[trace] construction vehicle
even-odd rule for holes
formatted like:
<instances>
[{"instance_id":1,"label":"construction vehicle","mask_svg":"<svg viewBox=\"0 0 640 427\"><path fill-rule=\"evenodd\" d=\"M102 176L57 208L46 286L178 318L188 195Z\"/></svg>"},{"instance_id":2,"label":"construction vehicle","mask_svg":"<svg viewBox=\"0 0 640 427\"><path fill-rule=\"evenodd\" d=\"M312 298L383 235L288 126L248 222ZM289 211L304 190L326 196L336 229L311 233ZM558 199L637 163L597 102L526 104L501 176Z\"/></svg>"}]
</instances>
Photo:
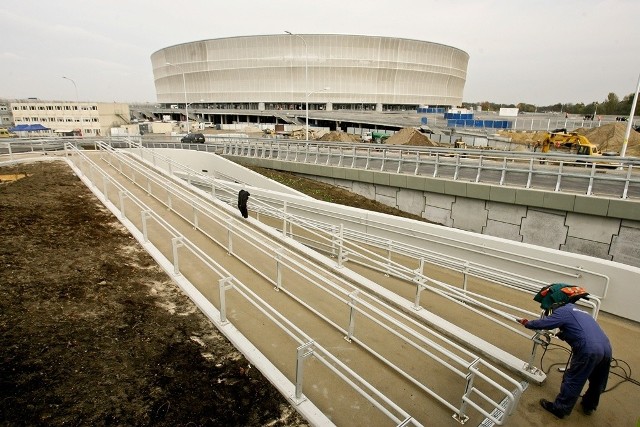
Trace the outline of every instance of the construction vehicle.
<instances>
[{"instance_id":1,"label":"construction vehicle","mask_svg":"<svg viewBox=\"0 0 640 427\"><path fill-rule=\"evenodd\" d=\"M387 132L374 132L376 131L372 132L371 133L372 142L377 143L385 143L386 139L387 139L392 135L385 133Z\"/></svg>"},{"instance_id":2,"label":"construction vehicle","mask_svg":"<svg viewBox=\"0 0 640 427\"><path fill-rule=\"evenodd\" d=\"M538 151L538 147L543 154L552 150L557 151L565 151L583 155L601 155L600 151L597 146L591 143L588 138L575 132L567 132L563 129L558 130L547 133L543 140L536 143L534 147L534 151Z\"/></svg>"},{"instance_id":3,"label":"construction vehicle","mask_svg":"<svg viewBox=\"0 0 640 427\"><path fill-rule=\"evenodd\" d=\"M9 131L5 128L0 128L0 138L16 138L17 136L18 135Z\"/></svg>"}]
</instances>

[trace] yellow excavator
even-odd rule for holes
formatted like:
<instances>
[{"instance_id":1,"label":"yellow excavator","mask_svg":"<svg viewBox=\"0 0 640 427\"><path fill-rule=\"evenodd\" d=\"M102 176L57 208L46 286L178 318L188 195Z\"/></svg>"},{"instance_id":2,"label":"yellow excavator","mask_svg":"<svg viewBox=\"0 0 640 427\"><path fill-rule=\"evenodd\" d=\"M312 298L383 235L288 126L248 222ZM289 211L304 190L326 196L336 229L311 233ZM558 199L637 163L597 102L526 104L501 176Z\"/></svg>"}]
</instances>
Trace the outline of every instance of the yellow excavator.
<instances>
[{"instance_id":1,"label":"yellow excavator","mask_svg":"<svg viewBox=\"0 0 640 427\"><path fill-rule=\"evenodd\" d=\"M548 132L542 140L537 142L534 147L534 151L538 151L539 148L543 154L552 150L574 152L581 155L601 155L601 153L597 146L589 141L588 138L575 132L567 132L564 128L550 132Z\"/></svg>"}]
</instances>

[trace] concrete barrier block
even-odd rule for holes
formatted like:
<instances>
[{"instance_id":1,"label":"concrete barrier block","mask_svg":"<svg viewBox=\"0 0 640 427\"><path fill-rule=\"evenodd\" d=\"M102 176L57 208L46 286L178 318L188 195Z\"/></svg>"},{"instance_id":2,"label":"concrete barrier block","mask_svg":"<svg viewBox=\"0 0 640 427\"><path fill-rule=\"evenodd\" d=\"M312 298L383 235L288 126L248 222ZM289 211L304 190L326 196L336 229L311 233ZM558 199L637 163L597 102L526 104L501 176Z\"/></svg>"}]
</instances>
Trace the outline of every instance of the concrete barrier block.
<instances>
[{"instance_id":1,"label":"concrete barrier block","mask_svg":"<svg viewBox=\"0 0 640 427\"><path fill-rule=\"evenodd\" d=\"M504 223L512 224L520 226L523 218L526 216L527 208L523 206L488 201L486 205L488 212L488 219Z\"/></svg>"},{"instance_id":2,"label":"concrete barrier block","mask_svg":"<svg viewBox=\"0 0 640 427\"><path fill-rule=\"evenodd\" d=\"M451 211L452 204L455 202L456 198L453 196L435 193L425 193L425 202L426 206L431 206Z\"/></svg>"},{"instance_id":3,"label":"concrete barrier block","mask_svg":"<svg viewBox=\"0 0 640 427\"><path fill-rule=\"evenodd\" d=\"M365 183L357 181L354 181L352 185L352 191L357 194L367 198L371 200L375 200L375 196L376 192L375 186L373 184Z\"/></svg>"},{"instance_id":4,"label":"concrete barrier block","mask_svg":"<svg viewBox=\"0 0 640 427\"><path fill-rule=\"evenodd\" d=\"M609 209L609 199L600 198L591 196L576 195L575 198L573 212L593 215L606 216Z\"/></svg>"},{"instance_id":5,"label":"concrete barrier block","mask_svg":"<svg viewBox=\"0 0 640 427\"><path fill-rule=\"evenodd\" d=\"M390 174L383 172L379 172L374 174L373 179L373 183L388 186L390 185Z\"/></svg>"},{"instance_id":6,"label":"concrete barrier block","mask_svg":"<svg viewBox=\"0 0 640 427\"><path fill-rule=\"evenodd\" d=\"M559 248L564 251L586 255L603 259L611 260L612 256L608 254L609 248L609 244L600 243L590 240L586 240L569 236L566 243Z\"/></svg>"},{"instance_id":7,"label":"concrete barrier block","mask_svg":"<svg viewBox=\"0 0 640 427\"><path fill-rule=\"evenodd\" d=\"M390 174L389 177L389 185L395 187L402 188L406 188L407 180L407 175L397 174Z\"/></svg>"},{"instance_id":8,"label":"concrete barrier block","mask_svg":"<svg viewBox=\"0 0 640 427\"><path fill-rule=\"evenodd\" d=\"M543 203L544 207L552 209L561 210L572 212L574 209L575 199L575 195L565 193L545 192L544 194Z\"/></svg>"},{"instance_id":9,"label":"concrete barrier block","mask_svg":"<svg viewBox=\"0 0 640 427\"><path fill-rule=\"evenodd\" d=\"M459 197L457 197L455 202L452 205L451 216L453 220L453 227L460 229L480 233L481 233L487 222L488 211L485 207L486 202L482 200Z\"/></svg>"},{"instance_id":10,"label":"concrete barrier block","mask_svg":"<svg viewBox=\"0 0 640 427\"><path fill-rule=\"evenodd\" d=\"M444 194L445 190L445 180L436 179L434 178L425 178L425 188L424 186L425 191Z\"/></svg>"},{"instance_id":11,"label":"concrete barrier block","mask_svg":"<svg viewBox=\"0 0 640 427\"><path fill-rule=\"evenodd\" d=\"M467 183L466 188L466 193L467 197L473 198L475 199L490 200L491 187L490 185L471 183Z\"/></svg>"},{"instance_id":12,"label":"concrete barrier block","mask_svg":"<svg viewBox=\"0 0 640 427\"><path fill-rule=\"evenodd\" d=\"M466 197L467 195L467 183L463 182L453 181L445 181L444 190L445 194Z\"/></svg>"},{"instance_id":13,"label":"concrete barrier block","mask_svg":"<svg viewBox=\"0 0 640 427\"><path fill-rule=\"evenodd\" d=\"M359 170L358 173L358 178L357 180L362 182L373 183L374 181L374 177L375 173L373 171L363 170Z\"/></svg>"},{"instance_id":14,"label":"concrete barrier block","mask_svg":"<svg viewBox=\"0 0 640 427\"><path fill-rule=\"evenodd\" d=\"M597 242L601 243L610 244L614 235L617 235L620 229L621 220L614 218L606 218L590 215L579 214L568 212L565 223L569 227L568 236L585 240Z\"/></svg>"},{"instance_id":15,"label":"concrete barrier block","mask_svg":"<svg viewBox=\"0 0 640 427\"><path fill-rule=\"evenodd\" d=\"M483 234L507 239L509 240L521 242L522 240L522 236L520 233L520 226L513 224L494 220L488 219L486 225L483 230Z\"/></svg>"},{"instance_id":16,"label":"concrete barrier block","mask_svg":"<svg viewBox=\"0 0 640 427\"><path fill-rule=\"evenodd\" d=\"M491 186L489 200L492 201L513 204L516 200L516 190L518 189L505 187L495 186Z\"/></svg>"},{"instance_id":17,"label":"concrete barrier block","mask_svg":"<svg viewBox=\"0 0 640 427\"><path fill-rule=\"evenodd\" d=\"M399 210L417 215L421 215L425 208L425 199L424 192L415 190L404 189L400 189L397 193L397 206Z\"/></svg>"},{"instance_id":18,"label":"concrete barrier block","mask_svg":"<svg viewBox=\"0 0 640 427\"><path fill-rule=\"evenodd\" d=\"M444 209L432 206L426 206L424 211L423 218L435 223L449 227L453 227L453 221L451 217L451 211L447 209Z\"/></svg>"},{"instance_id":19,"label":"concrete barrier block","mask_svg":"<svg viewBox=\"0 0 640 427\"><path fill-rule=\"evenodd\" d=\"M630 227L621 227L619 234L613 237L610 253L612 260L618 262L636 267L640 267L640 246L638 243L640 240L640 228Z\"/></svg>"},{"instance_id":20,"label":"concrete barrier block","mask_svg":"<svg viewBox=\"0 0 640 427\"><path fill-rule=\"evenodd\" d=\"M555 249L559 249L561 245L566 243L568 228L564 223L565 218L564 214L555 214L548 212L532 209L528 209L526 217L522 219L521 233L523 237L522 242Z\"/></svg>"},{"instance_id":21,"label":"concrete barrier block","mask_svg":"<svg viewBox=\"0 0 640 427\"><path fill-rule=\"evenodd\" d=\"M544 207L544 196L545 192L541 191L525 189L517 189L516 194L515 203L521 205L536 207Z\"/></svg>"},{"instance_id":22,"label":"concrete barrier block","mask_svg":"<svg viewBox=\"0 0 640 427\"><path fill-rule=\"evenodd\" d=\"M407 175L406 178L405 188L410 189L424 191L426 188L426 180L424 177Z\"/></svg>"},{"instance_id":23,"label":"concrete barrier block","mask_svg":"<svg viewBox=\"0 0 640 427\"><path fill-rule=\"evenodd\" d=\"M349 168L345 169L345 174L344 178L350 180L358 180L359 178L359 170L357 169L352 169Z\"/></svg>"},{"instance_id":24,"label":"concrete barrier block","mask_svg":"<svg viewBox=\"0 0 640 427\"><path fill-rule=\"evenodd\" d=\"M332 176L335 178L341 179L345 179L346 177L346 168L341 168L335 167L333 168L332 169Z\"/></svg>"},{"instance_id":25,"label":"concrete barrier block","mask_svg":"<svg viewBox=\"0 0 640 427\"><path fill-rule=\"evenodd\" d=\"M634 220L640 220L640 202L627 200L615 199L611 199L609 202L609 209L607 215L611 217Z\"/></svg>"}]
</instances>

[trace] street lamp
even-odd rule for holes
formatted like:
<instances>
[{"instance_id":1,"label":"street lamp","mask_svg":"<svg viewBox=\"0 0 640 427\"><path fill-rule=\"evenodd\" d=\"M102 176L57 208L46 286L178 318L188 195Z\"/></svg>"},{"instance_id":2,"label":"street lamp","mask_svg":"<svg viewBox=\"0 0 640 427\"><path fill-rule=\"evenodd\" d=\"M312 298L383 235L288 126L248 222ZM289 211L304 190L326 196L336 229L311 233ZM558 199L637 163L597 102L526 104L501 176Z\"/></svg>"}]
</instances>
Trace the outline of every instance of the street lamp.
<instances>
[{"instance_id":1,"label":"street lamp","mask_svg":"<svg viewBox=\"0 0 640 427\"><path fill-rule=\"evenodd\" d=\"M309 126L308 127L309 115L308 100L310 93L308 93L308 48L306 40L300 35L296 34L290 32L285 30L285 33L300 38L304 44L305 48L305 95L306 93L305 100L306 117L305 136L305 140L309 141L308 140L308 136Z\"/></svg>"},{"instance_id":2,"label":"street lamp","mask_svg":"<svg viewBox=\"0 0 640 427\"><path fill-rule=\"evenodd\" d=\"M79 102L78 93L77 85L76 85L75 81L67 77L63 76L62 78L68 80L72 82L74 86L76 95L76 103L78 103Z\"/></svg>"},{"instance_id":3,"label":"street lamp","mask_svg":"<svg viewBox=\"0 0 640 427\"><path fill-rule=\"evenodd\" d=\"M186 131L188 135L189 133L189 122L188 113L187 94L186 85L185 74L184 70L179 65L173 64L169 62L164 63L169 66L173 66L177 68L181 71L183 80L184 98L185 105L186 127Z\"/></svg>"},{"instance_id":4,"label":"street lamp","mask_svg":"<svg viewBox=\"0 0 640 427\"><path fill-rule=\"evenodd\" d=\"M638 82L634 97L632 104L630 113L626 129L622 147L621 149L620 156L623 157L625 156L628 143L635 113L638 98L638 94L640 90L640 76L639 74Z\"/></svg>"}]
</instances>

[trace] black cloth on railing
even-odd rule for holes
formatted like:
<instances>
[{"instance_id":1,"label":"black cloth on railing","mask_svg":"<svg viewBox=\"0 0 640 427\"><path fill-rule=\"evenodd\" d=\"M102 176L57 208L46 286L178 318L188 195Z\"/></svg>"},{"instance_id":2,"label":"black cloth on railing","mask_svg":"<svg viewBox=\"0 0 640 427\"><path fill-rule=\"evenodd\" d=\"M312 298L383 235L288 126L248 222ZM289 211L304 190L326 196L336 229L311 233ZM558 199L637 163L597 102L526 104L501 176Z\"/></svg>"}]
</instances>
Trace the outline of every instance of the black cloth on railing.
<instances>
[{"instance_id":1,"label":"black cloth on railing","mask_svg":"<svg viewBox=\"0 0 640 427\"><path fill-rule=\"evenodd\" d=\"M250 195L249 191L244 190L240 190L238 194L238 208L244 218L248 218L248 215L247 202Z\"/></svg>"}]
</instances>

